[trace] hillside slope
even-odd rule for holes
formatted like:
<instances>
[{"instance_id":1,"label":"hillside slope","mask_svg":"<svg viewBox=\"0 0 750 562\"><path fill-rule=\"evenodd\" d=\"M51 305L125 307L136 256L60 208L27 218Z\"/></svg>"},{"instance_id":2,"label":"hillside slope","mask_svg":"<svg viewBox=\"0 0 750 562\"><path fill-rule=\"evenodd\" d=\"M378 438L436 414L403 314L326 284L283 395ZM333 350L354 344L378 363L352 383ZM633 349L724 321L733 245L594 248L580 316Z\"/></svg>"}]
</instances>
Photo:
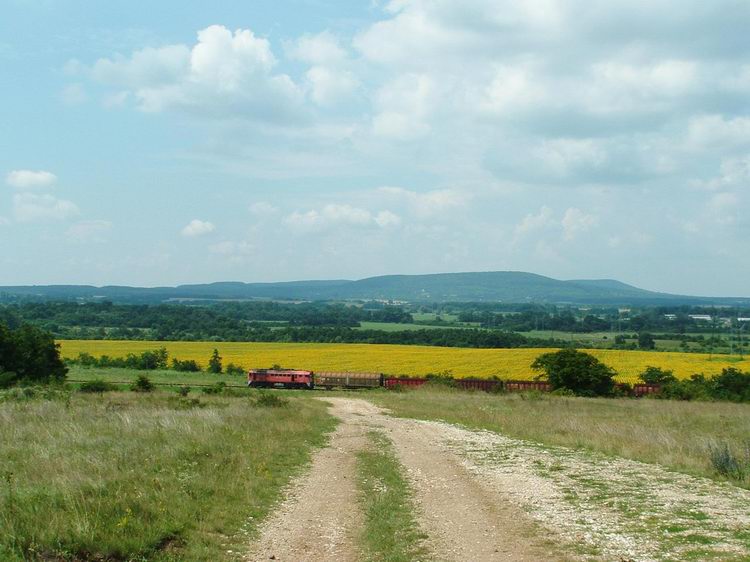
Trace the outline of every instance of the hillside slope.
<instances>
[{"instance_id":1,"label":"hillside slope","mask_svg":"<svg viewBox=\"0 0 750 562\"><path fill-rule=\"evenodd\" d=\"M414 275L392 275L372 277L354 281L332 280L260 283L225 282L149 288L118 286L53 285L0 287L0 301L19 297L64 300L84 300L107 299L117 302L146 303L179 300L216 300L275 299L310 300L370 300L375 299L417 302L452 302L464 301L517 303L534 302L545 303L647 305L704 304L749 305L750 298L723 298L682 296L648 291L614 280L559 280L532 273L507 271Z\"/></svg>"}]
</instances>

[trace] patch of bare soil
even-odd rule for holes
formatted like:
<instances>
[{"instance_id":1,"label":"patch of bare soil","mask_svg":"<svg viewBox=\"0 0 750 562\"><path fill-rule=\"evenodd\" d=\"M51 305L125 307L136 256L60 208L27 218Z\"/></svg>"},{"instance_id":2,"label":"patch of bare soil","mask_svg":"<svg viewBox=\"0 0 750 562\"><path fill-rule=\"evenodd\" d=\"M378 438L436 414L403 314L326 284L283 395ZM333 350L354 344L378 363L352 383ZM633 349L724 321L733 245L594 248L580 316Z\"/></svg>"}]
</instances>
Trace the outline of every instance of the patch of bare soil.
<instances>
[{"instance_id":1,"label":"patch of bare soil","mask_svg":"<svg viewBox=\"0 0 750 562\"><path fill-rule=\"evenodd\" d=\"M357 504L356 475L356 452L366 445L365 429L359 425L343 423L331 435L329 445L315 454L310 468L294 482L287 492L286 499L260 527L261 537L251 548L246 560L250 561L313 562L329 562L333 561L354 562L361 559L357 545L357 536L362 524L362 515Z\"/></svg>"}]
</instances>

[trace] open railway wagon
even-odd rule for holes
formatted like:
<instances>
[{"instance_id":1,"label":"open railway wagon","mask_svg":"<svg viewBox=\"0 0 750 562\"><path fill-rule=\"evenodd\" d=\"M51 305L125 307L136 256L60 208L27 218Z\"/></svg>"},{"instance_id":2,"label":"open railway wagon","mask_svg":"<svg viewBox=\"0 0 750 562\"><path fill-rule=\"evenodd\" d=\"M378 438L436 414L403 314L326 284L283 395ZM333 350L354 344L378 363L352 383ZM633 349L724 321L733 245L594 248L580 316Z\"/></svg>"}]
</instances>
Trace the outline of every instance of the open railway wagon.
<instances>
[{"instance_id":1,"label":"open railway wagon","mask_svg":"<svg viewBox=\"0 0 750 562\"><path fill-rule=\"evenodd\" d=\"M383 386L383 374L379 373L330 372L314 372L314 382L317 387L323 387L329 390L335 387L350 388L375 388Z\"/></svg>"}]
</instances>

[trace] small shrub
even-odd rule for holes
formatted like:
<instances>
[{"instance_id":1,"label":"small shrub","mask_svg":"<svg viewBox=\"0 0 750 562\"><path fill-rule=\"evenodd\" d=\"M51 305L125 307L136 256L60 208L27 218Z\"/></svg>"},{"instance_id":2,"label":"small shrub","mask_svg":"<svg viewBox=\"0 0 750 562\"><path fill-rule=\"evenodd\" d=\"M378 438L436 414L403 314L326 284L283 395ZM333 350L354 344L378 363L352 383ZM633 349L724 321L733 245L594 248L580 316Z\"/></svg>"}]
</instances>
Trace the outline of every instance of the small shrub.
<instances>
[{"instance_id":1,"label":"small shrub","mask_svg":"<svg viewBox=\"0 0 750 562\"><path fill-rule=\"evenodd\" d=\"M452 370L447 370L437 373L430 373L425 376L428 382L426 384L433 386L441 386L445 387L454 388L457 386Z\"/></svg>"},{"instance_id":2,"label":"small shrub","mask_svg":"<svg viewBox=\"0 0 750 562\"><path fill-rule=\"evenodd\" d=\"M265 392L261 392L255 400L255 404L260 407L285 407L289 404L289 400L278 395L273 393Z\"/></svg>"},{"instance_id":3,"label":"small shrub","mask_svg":"<svg viewBox=\"0 0 750 562\"><path fill-rule=\"evenodd\" d=\"M8 388L14 385L17 379L17 374L13 372L0 372L0 389Z\"/></svg>"},{"instance_id":4,"label":"small shrub","mask_svg":"<svg viewBox=\"0 0 750 562\"><path fill-rule=\"evenodd\" d=\"M204 387L201 389L204 394L214 395L223 393L226 387L226 383L222 382L218 382L208 387Z\"/></svg>"},{"instance_id":5,"label":"small shrub","mask_svg":"<svg viewBox=\"0 0 750 562\"><path fill-rule=\"evenodd\" d=\"M741 482L750 477L750 442L746 443L744 454L736 454L729 446L726 442L709 444L708 451L711 463L715 471L721 476Z\"/></svg>"},{"instance_id":6,"label":"small shrub","mask_svg":"<svg viewBox=\"0 0 750 562\"><path fill-rule=\"evenodd\" d=\"M228 363L225 369L225 373L229 375L245 375L245 370L242 366L232 363Z\"/></svg>"},{"instance_id":7,"label":"small shrub","mask_svg":"<svg viewBox=\"0 0 750 562\"><path fill-rule=\"evenodd\" d=\"M154 385L146 375L140 374L131 386L131 390L138 392L152 392L154 389Z\"/></svg>"},{"instance_id":8,"label":"small shrub","mask_svg":"<svg viewBox=\"0 0 750 562\"><path fill-rule=\"evenodd\" d=\"M95 379L97 380L88 381L81 384L78 391L85 393L100 393L112 391L116 390L116 386L106 381L99 379Z\"/></svg>"},{"instance_id":9,"label":"small shrub","mask_svg":"<svg viewBox=\"0 0 750 562\"><path fill-rule=\"evenodd\" d=\"M172 363L172 369L176 371L183 372L199 372L202 370L200 365L194 360L180 360L176 358L173 358Z\"/></svg>"},{"instance_id":10,"label":"small shrub","mask_svg":"<svg viewBox=\"0 0 750 562\"><path fill-rule=\"evenodd\" d=\"M574 397L576 393L569 389L565 388L559 388L554 390L549 394L556 396L570 397Z\"/></svg>"},{"instance_id":11,"label":"small shrub","mask_svg":"<svg viewBox=\"0 0 750 562\"><path fill-rule=\"evenodd\" d=\"M199 398L174 397L169 399L170 405L179 410L188 410L198 408L205 408L208 404L200 401Z\"/></svg>"},{"instance_id":12,"label":"small shrub","mask_svg":"<svg viewBox=\"0 0 750 562\"><path fill-rule=\"evenodd\" d=\"M190 392L191 388L186 385L184 385L179 387L178 391L179 395L183 397L187 397Z\"/></svg>"}]
</instances>

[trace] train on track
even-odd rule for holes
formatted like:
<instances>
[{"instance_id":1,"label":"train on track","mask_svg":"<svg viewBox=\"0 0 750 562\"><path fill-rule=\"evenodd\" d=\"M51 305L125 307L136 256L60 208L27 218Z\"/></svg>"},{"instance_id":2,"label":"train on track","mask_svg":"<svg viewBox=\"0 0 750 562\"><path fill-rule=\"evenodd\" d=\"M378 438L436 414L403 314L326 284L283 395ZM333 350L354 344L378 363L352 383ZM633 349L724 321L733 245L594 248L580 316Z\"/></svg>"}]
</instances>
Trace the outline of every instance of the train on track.
<instances>
[{"instance_id":1,"label":"train on track","mask_svg":"<svg viewBox=\"0 0 750 562\"><path fill-rule=\"evenodd\" d=\"M252 369L247 373L247 387L266 388L321 389L346 388L353 389L376 388L417 387L428 382L429 378L413 378L389 376L382 373L350 372L315 372L308 370L284 369ZM471 390L517 392L539 391L543 392L552 390L550 383L545 381L500 380L494 379L462 378L450 381L456 387ZM659 392L660 385L635 384L630 391L636 397Z\"/></svg>"}]
</instances>

